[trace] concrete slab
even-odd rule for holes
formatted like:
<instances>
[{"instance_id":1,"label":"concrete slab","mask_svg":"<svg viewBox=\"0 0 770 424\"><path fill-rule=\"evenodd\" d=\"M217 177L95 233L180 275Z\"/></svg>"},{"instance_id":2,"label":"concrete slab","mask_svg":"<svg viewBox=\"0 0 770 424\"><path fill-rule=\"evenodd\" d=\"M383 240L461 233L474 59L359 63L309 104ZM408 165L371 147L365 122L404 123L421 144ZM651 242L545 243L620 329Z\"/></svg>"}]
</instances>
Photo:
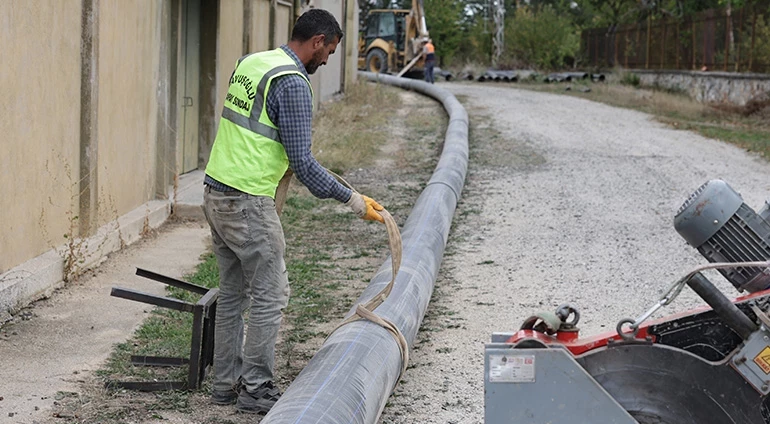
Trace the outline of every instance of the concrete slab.
<instances>
[{"instance_id":1,"label":"concrete slab","mask_svg":"<svg viewBox=\"0 0 770 424\"><path fill-rule=\"evenodd\" d=\"M172 200L172 213L178 217L205 220L202 207L203 201L203 182L205 174L204 171L198 170L180 176L178 187L175 194L172 190L168 197Z\"/></svg>"}]
</instances>

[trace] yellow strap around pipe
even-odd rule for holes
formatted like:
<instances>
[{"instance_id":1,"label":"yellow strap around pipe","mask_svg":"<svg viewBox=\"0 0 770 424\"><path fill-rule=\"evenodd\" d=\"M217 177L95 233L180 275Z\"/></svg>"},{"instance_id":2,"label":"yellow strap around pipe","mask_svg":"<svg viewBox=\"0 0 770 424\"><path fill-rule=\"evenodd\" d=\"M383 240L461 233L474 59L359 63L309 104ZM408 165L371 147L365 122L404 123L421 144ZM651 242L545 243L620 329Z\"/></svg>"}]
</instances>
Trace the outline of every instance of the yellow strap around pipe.
<instances>
[{"instance_id":1,"label":"yellow strap around pipe","mask_svg":"<svg viewBox=\"0 0 770 424\"><path fill-rule=\"evenodd\" d=\"M384 207L382 211L377 211L383 218L388 234L392 266L392 274L390 282L378 293L374 296L366 303L357 305L355 313L340 323L329 335L344 325L364 318L381 326L390 332L395 338L401 354L402 364L400 375L394 386L395 387L403 376L408 365L408 344L405 338L398 328L392 322L377 315L374 311L377 307L385 301L391 292L398 272L400 267L402 256L402 241L399 229L393 217ZM351 185L340 176L330 171L328 172L344 185L355 192L357 192Z\"/></svg>"},{"instance_id":2,"label":"yellow strap around pipe","mask_svg":"<svg viewBox=\"0 0 770 424\"><path fill-rule=\"evenodd\" d=\"M393 335L398 345L401 355L402 363L401 372L394 388L403 376L408 365L408 343L402 333L392 322L377 315L374 310L387 299L395 282L396 276L400 267L402 256L402 241L399 229L393 217L384 207L382 211L377 211L383 218L388 234L392 266L392 275L391 280L383 289L364 304L357 305L355 313L340 323L330 334L346 324L362 319L366 319L383 327ZM280 181L276 190L275 203L277 212L280 217L285 202L293 173L288 169L286 173ZM348 182L334 172L326 170L341 183L353 191L358 193Z\"/></svg>"}]
</instances>

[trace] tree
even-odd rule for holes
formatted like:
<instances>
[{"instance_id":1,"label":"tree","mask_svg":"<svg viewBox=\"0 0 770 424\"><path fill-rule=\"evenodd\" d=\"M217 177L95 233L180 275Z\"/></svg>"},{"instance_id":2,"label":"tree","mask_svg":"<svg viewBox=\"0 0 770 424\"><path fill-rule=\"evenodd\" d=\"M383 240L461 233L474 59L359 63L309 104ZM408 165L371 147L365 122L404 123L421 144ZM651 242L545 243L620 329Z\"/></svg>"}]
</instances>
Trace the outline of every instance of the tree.
<instances>
[{"instance_id":1,"label":"tree","mask_svg":"<svg viewBox=\"0 0 770 424\"><path fill-rule=\"evenodd\" d=\"M550 5L544 5L537 10L523 7L516 10L515 15L506 21L505 41L506 49L506 55L510 61L520 65L528 65L544 70L549 70L562 68L568 58L574 58L580 47L580 38L577 30L573 23L566 17L561 15Z\"/></svg>"},{"instance_id":2,"label":"tree","mask_svg":"<svg viewBox=\"0 0 770 424\"><path fill-rule=\"evenodd\" d=\"M465 35L464 24L466 23L464 13L464 3L460 0L424 0L424 6L426 23L431 38L433 39L440 66L447 66L452 60L459 46L462 39Z\"/></svg>"},{"instance_id":3,"label":"tree","mask_svg":"<svg viewBox=\"0 0 770 424\"><path fill-rule=\"evenodd\" d=\"M593 16L589 25L591 27L610 27L633 22L637 19L635 13L638 9L639 0L577 0L578 7L588 10Z\"/></svg>"},{"instance_id":4,"label":"tree","mask_svg":"<svg viewBox=\"0 0 770 424\"><path fill-rule=\"evenodd\" d=\"M359 12L359 28L363 29L366 24L366 18L370 10L375 9L380 9L387 8L391 4L391 0L358 0Z\"/></svg>"},{"instance_id":5,"label":"tree","mask_svg":"<svg viewBox=\"0 0 770 424\"><path fill-rule=\"evenodd\" d=\"M494 25L482 12L475 14L466 14L464 27L465 29L458 45L456 56L462 57L466 63L475 63L488 64L492 55L493 45Z\"/></svg>"}]
</instances>

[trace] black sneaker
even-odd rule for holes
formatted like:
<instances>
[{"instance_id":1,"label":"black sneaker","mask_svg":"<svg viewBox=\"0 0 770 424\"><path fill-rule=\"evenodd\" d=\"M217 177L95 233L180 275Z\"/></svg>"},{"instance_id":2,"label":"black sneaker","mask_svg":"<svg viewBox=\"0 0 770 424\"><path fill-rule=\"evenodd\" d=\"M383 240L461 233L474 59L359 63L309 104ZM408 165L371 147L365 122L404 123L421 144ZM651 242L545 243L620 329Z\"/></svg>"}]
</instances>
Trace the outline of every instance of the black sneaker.
<instances>
[{"instance_id":1,"label":"black sneaker","mask_svg":"<svg viewBox=\"0 0 770 424\"><path fill-rule=\"evenodd\" d=\"M257 414L266 414L275 404L282 394L274 384L270 381L264 383L253 392L247 391L245 387L242 388L237 399L236 408L239 412Z\"/></svg>"},{"instance_id":2,"label":"black sneaker","mask_svg":"<svg viewBox=\"0 0 770 424\"><path fill-rule=\"evenodd\" d=\"M237 400L241 389L243 385L241 380L239 379L233 387L229 390L224 391L212 390L212 394L210 400L211 404L222 405L230 405L235 404Z\"/></svg>"}]
</instances>

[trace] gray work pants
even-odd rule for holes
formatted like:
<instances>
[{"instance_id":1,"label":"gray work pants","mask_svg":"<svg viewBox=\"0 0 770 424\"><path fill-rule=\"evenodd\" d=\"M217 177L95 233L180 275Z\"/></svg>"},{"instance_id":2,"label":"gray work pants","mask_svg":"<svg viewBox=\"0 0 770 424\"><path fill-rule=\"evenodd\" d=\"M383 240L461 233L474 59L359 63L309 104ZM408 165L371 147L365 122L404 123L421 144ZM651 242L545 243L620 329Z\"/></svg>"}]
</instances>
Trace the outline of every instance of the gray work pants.
<instances>
[{"instance_id":1,"label":"gray work pants","mask_svg":"<svg viewBox=\"0 0 770 424\"><path fill-rule=\"evenodd\" d=\"M427 60L425 61L424 72L424 80L429 83L433 84L435 82L434 79L434 72L435 60Z\"/></svg>"},{"instance_id":2,"label":"gray work pants","mask_svg":"<svg viewBox=\"0 0 770 424\"><path fill-rule=\"evenodd\" d=\"M285 243L282 227L272 198L264 196L254 196L237 191L219 192L206 186L204 193L204 211L212 232L213 250L218 263L220 278L220 292L216 311L213 389L219 391L230 390L241 376L248 390L253 391L264 382L274 380L275 345L282 317L282 310L288 304L289 290L286 266L284 261ZM249 307L248 324L244 342L244 327L243 312Z\"/></svg>"}]
</instances>

